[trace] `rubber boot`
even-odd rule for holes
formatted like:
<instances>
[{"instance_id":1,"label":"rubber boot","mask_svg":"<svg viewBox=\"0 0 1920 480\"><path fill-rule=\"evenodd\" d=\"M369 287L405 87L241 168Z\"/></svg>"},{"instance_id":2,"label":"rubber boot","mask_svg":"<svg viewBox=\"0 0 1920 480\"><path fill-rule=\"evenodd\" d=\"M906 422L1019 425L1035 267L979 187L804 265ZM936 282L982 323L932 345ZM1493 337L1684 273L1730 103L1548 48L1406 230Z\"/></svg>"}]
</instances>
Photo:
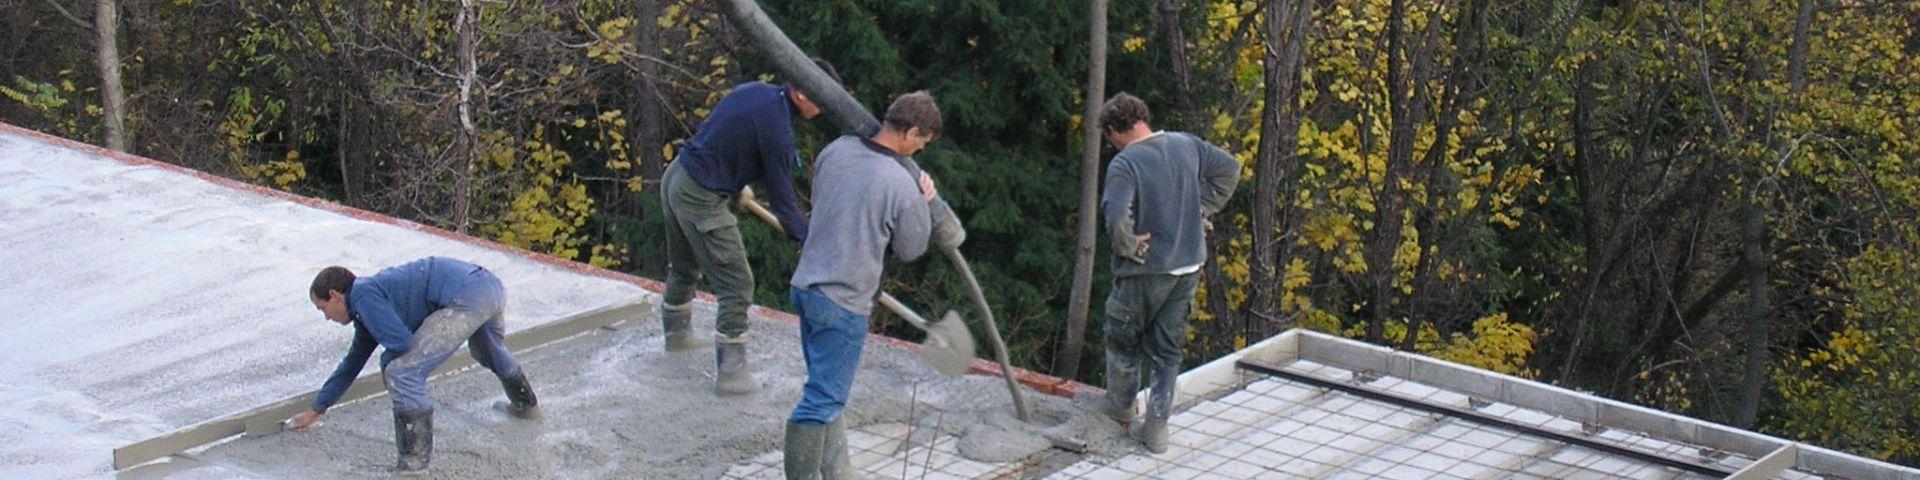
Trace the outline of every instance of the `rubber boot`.
<instances>
[{"instance_id":1,"label":"rubber boot","mask_svg":"<svg viewBox=\"0 0 1920 480\"><path fill-rule=\"evenodd\" d=\"M824 444L828 426L821 424L811 424L799 422L787 422L783 449L785 476L787 480L811 480L818 479L822 467L821 463Z\"/></svg>"},{"instance_id":2,"label":"rubber boot","mask_svg":"<svg viewBox=\"0 0 1920 480\"><path fill-rule=\"evenodd\" d=\"M661 304L659 313L661 317L664 334L664 347L667 352L675 352L686 351L704 348L712 344L711 340L696 334L692 331L692 301L677 305Z\"/></svg>"},{"instance_id":3,"label":"rubber boot","mask_svg":"<svg viewBox=\"0 0 1920 480\"><path fill-rule=\"evenodd\" d=\"M841 415L827 424L821 462L821 478L825 480L862 480L856 469L851 465L848 445L846 436L845 415Z\"/></svg>"},{"instance_id":4,"label":"rubber boot","mask_svg":"<svg viewBox=\"0 0 1920 480\"><path fill-rule=\"evenodd\" d=\"M751 371L748 360L746 345L747 340L744 334L739 337L719 337L715 347L717 368L716 372L715 395L726 396L743 395L757 391L762 385Z\"/></svg>"},{"instance_id":5,"label":"rubber boot","mask_svg":"<svg viewBox=\"0 0 1920 480\"><path fill-rule=\"evenodd\" d=\"M499 379L509 401L496 403L497 408L515 417L523 419L535 419L541 417L541 412L538 408L538 401L526 378L524 371Z\"/></svg>"},{"instance_id":6,"label":"rubber boot","mask_svg":"<svg viewBox=\"0 0 1920 480\"><path fill-rule=\"evenodd\" d=\"M398 409L394 410L396 444L398 455L398 459L393 473L395 478L426 478L433 440L432 423L432 408L422 410L412 411Z\"/></svg>"},{"instance_id":7,"label":"rubber boot","mask_svg":"<svg viewBox=\"0 0 1920 480\"><path fill-rule=\"evenodd\" d=\"M1139 360L1128 360L1110 351L1106 356L1106 395L1102 407L1102 412L1114 421L1121 423L1130 423L1135 419L1133 405L1139 389Z\"/></svg>"},{"instance_id":8,"label":"rubber boot","mask_svg":"<svg viewBox=\"0 0 1920 480\"><path fill-rule=\"evenodd\" d=\"M1170 365L1156 365L1144 419L1134 431L1134 436L1142 442L1151 453L1158 454L1167 452L1169 447L1169 436L1167 425L1173 403L1179 366L1177 363Z\"/></svg>"}]
</instances>

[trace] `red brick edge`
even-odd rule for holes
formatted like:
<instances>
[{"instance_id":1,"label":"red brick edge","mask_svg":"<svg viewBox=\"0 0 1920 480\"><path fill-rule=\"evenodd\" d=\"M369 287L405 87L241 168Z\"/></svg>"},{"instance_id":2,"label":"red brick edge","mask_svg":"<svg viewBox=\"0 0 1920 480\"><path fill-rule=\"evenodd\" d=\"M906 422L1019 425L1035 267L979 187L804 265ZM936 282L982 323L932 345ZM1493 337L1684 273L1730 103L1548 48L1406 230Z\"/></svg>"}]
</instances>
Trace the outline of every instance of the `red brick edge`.
<instances>
[{"instance_id":1,"label":"red brick edge","mask_svg":"<svg viewBox=\"0 0 1920 480\"><path fill-rule=\"evenodd\" d=\"M134 165L147 166L190 176L224 187L297 203L306 206L366 221L381 223L430 234L525 258L580 274L629 283L656 293L664 293L664 282L555 257L547 254L501 244L490 240L418 223L321 199L302 196L235 180L140 156L108 149L0 122L0 133L12 134ZM1017 381L1043 393L1071 398L1081 391L1098 390L1087 385L1014 367L1013 371ZM798 325L798 317L790 313L755 305L749 310L750 314L792 325ZM869 341L895 348L911 351L918 349L918 345L904 340L877 334L869 334ZM1000 364L976 358L969 373L997 375L1001 372ZM697 299L714 302L715 298L710 292L698 292Z\"/></svg>"}]
</instances>

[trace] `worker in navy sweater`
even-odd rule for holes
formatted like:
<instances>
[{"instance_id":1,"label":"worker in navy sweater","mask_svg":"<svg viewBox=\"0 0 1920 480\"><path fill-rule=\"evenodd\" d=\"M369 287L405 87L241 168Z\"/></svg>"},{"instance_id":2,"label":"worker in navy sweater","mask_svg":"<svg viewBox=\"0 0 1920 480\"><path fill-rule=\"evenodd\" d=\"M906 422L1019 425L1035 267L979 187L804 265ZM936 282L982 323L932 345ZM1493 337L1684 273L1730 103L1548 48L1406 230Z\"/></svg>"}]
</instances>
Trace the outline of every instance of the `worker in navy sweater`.
<instances>
[{"instance_id":1,"label":"worker in navy sweater","mask_svg":"<svg viewBox=\"0 0 1920 480\"><path fill-rule=\"evenodd\" d=\"M1099 120L1107 140L1119 150L1107 168L1101 209L1112 246L1113 285L1105 305L1104 337L1108 416L1133 426L1132 432L1152 453L1164 453L1168 447L1167 423L1182 362L1182 349L1200 269L1207 259L1206 244L1208 217L1222 208L1235 191L1242 166L1224 150L1188 133L1155 131L1149 124L1149 110L1141 100L1122 92L1108 101ZM1139 389L1143 363L1153 375L1143 422L1133 422L1133 402Z\"/></svg>"},{"instance_id":2,"label":"worker in navy sweater","mask_svg":"<svg viewBox=\"0 0 1920 480\"><path fill-rule=\"evenodd\" d=\"M806 241L790 284L790 295L800 320L801 340L808 373L802 394L785 427L784 468L787 479L856 478L849 461L842 412L849 401L868 327L869 316L882 279L884 259L890 254L901 261L912 261L926 252L930 239L941 247L957 246L964 236L956 229L934 229L929 204L937 195L930 177L922 172L916 177L898 160L921 150L941 132L940 113L931 96L923 91L900 96L886 111L883 128L871 137L845 135L823 148L815 162L813 236Z\"/></svg>"},{"instance_id":3,"label":"worker in navy sweater","mask_svg":"<svg viewBox=\"0 0 1920 480\"><path fill-rule=\"evenodd\" d=\"M668 276L660 310L666 352L700 349L713 342L692 332L691 317L696 282L704 276L718 299L715 354L716 370L714 390L717 395L739 395L754 392L760 387L747 362L748 311L755 286L735 214L728 207L746 186L758 182L783 230L796 241L806 242L809 222L801 207L792 176L799 163L793 132L793 116L811 120L822 112L803 91L793 87L750 82L735 87L718 103L663 174L661 190L668 246ZM838 77L831 65L816 58L815 63L838 83Z\"/></svg>"},{"instance_id":4,"label":"worker in navy sweater","mask_svg":"<svg viewBox=\"0 0 1920 480\"><path fill-rule=\"evenodd\" d=\"M451 258L430 257L385 269L370 277L359 277L339 265L324 268L310 286L310 300L330 321L354 327L354 336L348 352L312 402L311 409L286 421L289 429L306 430L339 399L356 378L377 344L384 349L380 359L383 378L393 403L398 459L395 472L404 475L425 475L432 444L432 405L426 390L427 377L465 342L475 360L498 376L509 400L495 406L520 419L538 416L536 399L523 371L504 344L504 287L498 278L480 266Z\"/></svg>"}]
</instances>

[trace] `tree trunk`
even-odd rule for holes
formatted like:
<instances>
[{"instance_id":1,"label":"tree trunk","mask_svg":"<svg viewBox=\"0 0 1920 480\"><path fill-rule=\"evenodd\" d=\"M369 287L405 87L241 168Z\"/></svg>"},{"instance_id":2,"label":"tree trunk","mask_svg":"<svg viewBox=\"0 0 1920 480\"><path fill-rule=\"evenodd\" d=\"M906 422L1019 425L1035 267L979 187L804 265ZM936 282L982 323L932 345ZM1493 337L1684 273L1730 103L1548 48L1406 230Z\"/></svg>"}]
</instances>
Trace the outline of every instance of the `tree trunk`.
<instances>
[{"instance_id":1,"label":"tree trunk","mask_svg":"<svg viewBox=\"0 0 1920 480\"><path fill-rule=\"evenodd\" d=\"M104 127L107 147L117 151L127 151L128 141L124 123L125 113L125 99L121 75L121 67L117 43L119 18L116 0L97 0L94 22L98 68L102 83L101 89Z\"/></svg>"},{"instance_id":2,"label":"tree trunk","mask_svg":"<svg viewBox=\"0 0 1920 480\"><path fill-rule=\"evenodd\" d=\"M1175 78L1175 101L1179 116L1177 126L1180 130L1197 133L1207 126L1195 103L1191 85L1191 65L1182 30L1180 9L1176 0L1160 0L1156 9L1156 20L1161 26L1162 35L1169 50L1170 66Z\"/></svg>"},{"instance_id":3,"label":"tree trunk","mask_svg":"<svg viewBox=\"0 0 1920 480\"><path fill-rule=\"evenodd\" d=\"M1079 220L1075 253L1075 268L1071 288L1066 330L1061 349L1055 359L1053 374L1061 378L1072 379L1077 377L1089 309L1097 227L1099 220L1098 210L1100 153L1102 133L1099 119L1104 106L1105 63L1107 52L1107 6L1105 0L1090 0L1089 71L1084 91L1083 148L1081 160Z\"/></svg>"},{"instance_id":4,"label":"tree trunk","mask_svg":"<svg viewBox=\"0 0 1920 480\"><path fill-rule=\"evenodd\" d=\"M1254 330L1264 338L1293 325L1281 320L1278 300L1282 289L1280 272L1284 271L1286 259L1281 258L1282 228L1279 221L1281 212L1291 203L1283 198L1283 188L1299 165L1298 136L1301 115L1300 94L1306 37L1306 23L1311 11L1311 0L1286 0L1268 6L1265 34L1266 38L1265 100L1261 135L1255 168L1256 189L1253 201L1250 318L1259 323Z\"/></svg>"},{"instance_id":5,"label":"tree trunk","mask_svg":"<svg viewBox=\"0 0 1920 480\"><path fill-rule=\"evenodd\" d=\"M456 34L458 38L457 52L459 64L458 112L461 131L456 142L456 160L461 164L455 186L454 211L455 230L461 233L468 233L472 222L472 192L476 163L477 135L472 112L472 91L477 69L475 58L473 23L476 15L472 0L461 0L461 6L455 24Z\"/></svg>"},{"instance_id":6,"label":"tree trunk","mask_svg":"<svg viewBox=\"0 0 1920 480\"><path fill-rule=\"evenodd\" d=\"M1748 202L1743 206L1740 219L1742 243L1741 258L1748 271L1746 282L1748 336L1745 363L1737 412L1734 420L1735 426L1750 427L1756 422L1766 380L1765 376L1771 343L1770 266L1769 232L1764 201L1773 190L1773 181L1760 169L1752 168L1757 174L1748 176L1751 181ZM1817 0L1800 0L1789 53L1787 78L1789 85L1788 103L1798 98L1805 88L1805 59L1808 49L1808 34ZM1780 159L1783 163L1791 148L1783 135L1768 126L1772 150L1780 153ZM1768 114L1768 124L1776 116Z\"/></svg>"},{"instance_id":7,"label":"tree trunk","mask_svg":"<svg viewBox=\"0 0 1920 480\"><path fill-rule=\"evenodd\" d=\"M1364 255L1373 291L1369 305L1372 314L1366 328L1366 339L1377 343L1383 339L1385 322L1392 316L1393 284L1397 274L1393 265L1394 254L1402 238L1400 229L1403 213L1401 180L1406 177L1411 164L1414 136L1412 103L1419 101L1409 94L1406 28L1406 0L1392 0L1388 19L1387 88L1389 108L1389 144L1382 186L1376 196L1374 224L1368 233Z\"/></svg>"},{"instance_id":8,"label":"tree trunk","mask_svg":"<svg viewBox=\"0 0 1920 480\"><path fill-rule=\"evenodd\" d=\"M1741 213L1742 261L1748 268L1746 283L1748 332L1746 362L1742 380L1741 391L1735 422L1735 426L1750 427L1755 422L1765 381L1765 370L1768 359L1767 349L1770 344L1770 328L1769 279L1766 241L1768 235L1764 210L1757 191L1743 208Z\"/></svg>"},{"instance_id":9,"label":"tree trunk","mask_svg":"<svg viewBox=\"0 0 1920 480\"><path fill-rule=\"evenodd\" d=\"M335 147L341 178L343 201L345 205L356 207L362 207L356 170L352 166L352 158L349 153L350 137L350 128L353 116L347 95L342 94L340 99L337 120L338 126Z\"/></svg>"},{"instance_id":10,"label":"tree trunk","mask_svg":"<svg viewBox=\"0 0 1920 480\"><path fill-rule=\"evenodd\" d=\"M665 168L664 147L666 142L662 125L668 118L661 102L662 93L655 83L659 76L660 67L656 61L641 61L639 65L639 77L637 83L637 109L630 136L643 186L642 192L622 192L630 195L657 196L657 192L646 189L658 185ZM659 28L657 20L661 13L660 0L640 0L636 14L635 50L642 55L659 56L660 51ZM666 268L665 242L657 242L654 252L634 252L642 272L664 272ZM645 218L652 214L644 210L641 201L633 201L639 218Z\"/></svg>"}]
</instances>

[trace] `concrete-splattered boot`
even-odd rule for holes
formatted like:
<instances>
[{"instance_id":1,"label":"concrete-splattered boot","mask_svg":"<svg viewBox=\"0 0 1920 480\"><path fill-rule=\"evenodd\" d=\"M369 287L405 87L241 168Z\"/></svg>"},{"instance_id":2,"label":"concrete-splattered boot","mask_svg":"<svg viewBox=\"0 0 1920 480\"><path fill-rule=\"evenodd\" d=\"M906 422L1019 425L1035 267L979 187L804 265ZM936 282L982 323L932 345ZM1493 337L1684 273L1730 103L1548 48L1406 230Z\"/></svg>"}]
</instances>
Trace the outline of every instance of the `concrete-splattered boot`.
<instances>
[{"instance_id":1,"label":"concrete-splattered boot","mask_svg":"<svg viewBox=\"0 0 1920 480\"><path fill-rule=\"evenodd\" d=\"M659 310L664 333L664 347L667 352L678 352L704 348L713 343L708 339L698 335L692 331L692 301L677 305L662 303Z\"/></svg>"},{"instance_id":2,"label":"concrete-splattered boot","mask_svg":"<svg viewBox=\"0 0 1920 480\"><path fill-rule=\"evenodd\" d=\"M1140 362L1136 359L1129 359L1117 354L1110 352L1106 355L1106 393L1101 412L1113 420L1122 423L1129 423L1133 421L1135 412L1133 406L1139 387Z\"/></svg>"},{"instance_id":3,"label":"concrete-splattered boot","mask_svg":"<svg viewBox=\"0 0 1920 480\"><path fill-rule=\"evenodd\" d=\"M744 334L738 337L718 337L715 346L717 368L716 372L715 393L721 396L743 395L757 391L761 386L760 382L750 370L746 346L747 338Z\"/></svg>"},{"instance_id":4,"label":"concrete-splattered boot","mask_svg":"<svg viewBox=\"0 0 1920 480\"><path fill-rule=\"evenodd\" d=\"M500 379L508 401L495 403L495 407L517 418L526 419L534 419L541 417L541 411L537 408L538 401L526 378L524 371Z\"/></svg>"},{"instance_id":5,"label":"concrete-splattered boot","mask_svg":"<svg viewBox=\"0 0 1920 480\"><path fill-rule=\"evenodd\" d=\"M1167 452L1169 447L1169 435L1167 424L1174 399L1179 366L1177 363L1170 365L1155 365L1151 389L1148 400L1145 417L1131 433L1142 442L1151 453L1158 454Z\"/></svg>"},{"instance_id":6,"label":"concrete-splattered boot","mask_svg":"<svg viewBox=\"0 0 1920 480\"><path fill-rule=\"evenodd\" d=\"M397 409L394 410L396 444L398 453L398 459L393 474L394 478L426 478L428 473L428 464L432 447L432 408L414 411Z\"/></svg>"},{"instance_id":7,"label":"concrete-splattered boot","mask_svg":"<svg viewBox=\"0 0 1920 480\"><path fill-rule=\"evenodd\" d=\"M789 480L812 480L820 477L822 456L827 430L826 425L797 422L788 422L786 425L783 449L785 478Z\"/></svg>"},{"instance_id":8,"label":"concrete-splattered boot","mask_svg":"<svg viewBox=\"0 0 1920 480\"><path fill-rule=\"evenodd\" d=\"M821 479L826 480L863 480L856 470L851 464L846 435L845 418L844 414L827 424L821 462Z\"/></svg>"}]
</instances>

